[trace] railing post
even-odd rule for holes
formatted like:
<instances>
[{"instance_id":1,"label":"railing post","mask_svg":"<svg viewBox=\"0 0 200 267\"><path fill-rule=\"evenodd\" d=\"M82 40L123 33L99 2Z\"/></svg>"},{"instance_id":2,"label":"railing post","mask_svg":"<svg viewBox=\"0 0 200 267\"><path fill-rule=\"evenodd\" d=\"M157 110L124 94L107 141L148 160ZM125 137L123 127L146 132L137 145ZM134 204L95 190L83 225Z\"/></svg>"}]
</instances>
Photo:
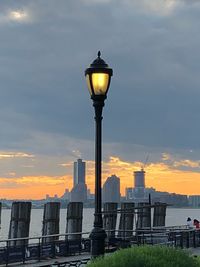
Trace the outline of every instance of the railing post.
<instances>
[{"instance_id":1,"label":"railing post","mask_svg":"<svg viewBox=\"0 0 200 267\"><path fill-rule=\"evenodd\" d=\"M190 232L188 232L190 231L186 232L186 247L189 248L190 246Z\"/></svg>"},{"instance_id":2,"label":"railing post","mask_svg":"<svg viewBox=\"0 0 200 267\"><path fill-rule=\"evenodd\" d=\"M9 260L9 244L7 240L6 242L6 266L8 266Z\"/></svg>"},{"instance_id":3,"label":"railing post","mask_svg":"<svg viewBox=\"0 0 200 267\"><path fill-rule=\"evenodd\" d=\"M183 247L183 232L181 232L180 241L180 245L182 249Z\"/></svg>"},{"instance_id":4,"label":"railing post","mask_svg":"<svg viewBox=\"0 0 200 267\"><path fill-rule=\"evenodd\" d=\"M193 247L196 248L196 231L194 229L193 234Z\"/></svg>"},{"instance_id":5,"label":"railing post","mask_svg":"<svg viewBox=\"0 0 200 267\"><path fill-rule=\"evenodd\" d=\"M39 262L41 259L41 240L40 239L42 238L39 237L38 251L39 260L38 258Z\"/></svg>"},{"instance_id":6,"label":"railing post","mask_svg":"<svg viewBox=\"0 0 200 267\"><path fill-rule=\"evenodd\" d=\"M175 231L175 248L177 245L177 236Z\"/></svg>"},{"instance_id":7,"label":"railing post","mask_svg":"<svg viewBox=\"0 0 200 267\"><path fill-rule=\"evenodd\" d=\"M26 248L25 242L25 238L23 241L23 265L25 262L25 246Z\"/></svg>"}]
</instances>

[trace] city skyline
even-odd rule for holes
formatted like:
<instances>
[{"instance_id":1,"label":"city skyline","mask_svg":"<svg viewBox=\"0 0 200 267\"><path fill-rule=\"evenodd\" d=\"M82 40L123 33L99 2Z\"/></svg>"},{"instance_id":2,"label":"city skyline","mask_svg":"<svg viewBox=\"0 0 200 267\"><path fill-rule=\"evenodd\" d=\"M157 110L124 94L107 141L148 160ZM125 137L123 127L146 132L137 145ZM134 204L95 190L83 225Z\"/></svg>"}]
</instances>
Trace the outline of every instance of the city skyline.
<instances>
[{"instance_id":1,"label":"city skyline","mask_svg":"<svg viewBox=\"0 0 200 267\"><path fill-rule=\"evenodd\" d=\"M148 163L145 168L145 183L148 188L152 187L159 191L166 191L172 193L176 193L190 195L199 195L198 186L198 179L195 183L191 184L192 178L196 180L198 174L186 172L184 177L183 174L184 172L178 170L174 168L169 168L168 164L162 163ZM1 194L2 198L8 196L7 198L16 199L39 199L43 198L47 194L50 196L58 195L59 197L63 195L66 188L71 190L73 187L74 178L73 173L74 167L74 163L73 161L63 165L71 169L71 174L67 176L54 177L49 181L49 177L36 177L35 178L40 179L44 179L44 189L38 181L37 179L33 185L34 177L30 177L24 177L24 182L29 182L29 187L32 191L31 195L28 191L26 195L19 190L19 196L17 191L15 188L11 188L11 193L9 196L7 188L5 190L5 195L3 194L4 188L1 188ZM134 187L134 172L140 171L142 165L143 167L143 162L138 162L132 163L123 161L116 157L111 157L108 163L103 162L103 174L102 172L103 184L109 176L113 175L117 175L120 179L120 191L123 196L125 195L125 189L129 187ZM86 182L88 189L91 189L91 192L94 192L94 162L84 160L87 166L86 171ZM173 179L166 181L166 179L171 176L176 176L175 182ZM183 184L180 188L180 184L185 178L185 187ZM40 193L38 196L38 182L40 186ZM176 161L174 165L178 165L180 164ZM36 194L34 197L34 188L36 190ZM50 186L46 186L49 182ZM11 196L15 193L15 197Z\"/></svg>"},{"instance_id":2,"label":"city skyline","mask_svg":"<svg viewBox=\"0 0 200 267\"><path fill-rule=\"evenodd\" d=\"M150 157L146 167L146 186L154 186L157 190L187 194L200 194L200 130L199 119L200 109L199 100L200 96L199 55L200 40L199 32L200 1L170 0L163 1L157 0L129 0L125 1L103 0L62 0L16 1L12 0L0 2L0 31L1 35L0 52L0 93L0 196L10 198L29 198L38 199L46 195L63 194L66 187L71 189L73 184L73 161L81 156L88 165L86 181L90 190L94 190L94 112L84 76L84 71L96 56L99 49L102 53L102 57L112 66L114 74L103 114L103 181L110 175L115 174L121 178L121 193L132 184L132 172L140 169L148 153Z\"/></svg>"}]
</instances>

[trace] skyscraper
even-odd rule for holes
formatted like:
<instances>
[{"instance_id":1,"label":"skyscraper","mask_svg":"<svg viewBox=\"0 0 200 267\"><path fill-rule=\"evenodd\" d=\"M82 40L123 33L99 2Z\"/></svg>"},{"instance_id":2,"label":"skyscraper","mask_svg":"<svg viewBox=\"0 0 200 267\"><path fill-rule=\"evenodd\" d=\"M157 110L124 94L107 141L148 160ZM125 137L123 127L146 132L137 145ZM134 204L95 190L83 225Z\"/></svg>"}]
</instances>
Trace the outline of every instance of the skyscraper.
<instances>
[{"instance_id":1,"label":"skyscraper","mask_svg":"<svg viewBox=\"0 0 200 267\"><path fill-rule=\"evenodd\" d=\"M142 168L141 171L135 171L134 174L134 197L137 199L144 199L145 195L145 172Z\"/></svg>"},{"instance_id":2,"label":"skyscraper","mask_svg":"<svg viewBox=\"0 0 200 267\"><path fill-rule=\"evenodd\" d=\"M78 159L77 162L74 162L74 175L73 184L74 188L77 184L81 183L85 184L85 167L86 163L81 160L83 159Z\"/></svg>"},{"instance_id":3,"label":"skyscraper","mask_svg":"<svg viewBox=\"0 0 200 267\"><path fill-rule=\"evenodd\" d=\"M103 186L103 202L114 202L119 203L120 201L120 180L117 176L113 175L110 177L108 177Z\"/></svg>"},{"instance_id":4,"label":"skyscraper","mask_svg":"<svg viewBox=\"0 0 200 267\"><path fill-rule=\"evenodd\" d=\"M83 159L78 159L77 162L74 162L74 175L73 184L73 188L70 193L70 201L75 202L73 201L77 202L78 201L83 202L87 201L87 186L85 183L85 175L86 163L81 160Z\"/></svg>"},{"instance_id":5,"label":"skyscraper","mask_svg":"<svg viewBox=\"0 0 200 267\"><path fill-rule=\"evenodd\" d=\"M137 187L141 187L145 188L145 172L142 168L141 171L134 171L134 182L135 188Z\"/></svg>"}]
</instances>

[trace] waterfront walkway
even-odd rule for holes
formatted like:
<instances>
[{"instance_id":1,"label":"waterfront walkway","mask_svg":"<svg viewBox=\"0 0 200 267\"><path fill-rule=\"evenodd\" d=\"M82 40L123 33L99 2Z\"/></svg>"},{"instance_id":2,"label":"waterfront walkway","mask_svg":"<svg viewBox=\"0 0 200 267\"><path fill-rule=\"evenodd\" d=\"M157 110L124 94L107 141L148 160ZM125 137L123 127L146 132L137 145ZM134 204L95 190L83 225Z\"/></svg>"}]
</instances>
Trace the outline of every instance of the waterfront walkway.
<instances>
[{"instance_id":1,"label":"waterfront walkway","mask_svg":"<svg viewBox=\"0 0 200 267\"><path fill-rule=\"evenodd\" d=\"M88 253L84 253L86 254L72 256L62 257L51 259L47 259L39 261L32 261L26 262L24 265L22 262L14 263L9 263L8 267L54 267L61 266L59 267L66 266L85 266L91 257L92 256ZM0 265L0 267L5 267L6 265L4 264L2 265Z\"/></svg>"},{"instance_id":2,"label":"waterfront walkway","mask_svg":"<svg viewBox=\"0 0 200 267\"><path fill-rule=\"evenodd\" d=\"M92 256L88 253L84 253L86 254L72 256L55 258L54 259L42 260L38 262L39 261L31 261L24 264L22 262L16 263L11 263L7 266L14 267L54 267L61 266L59 267L81 266L85 266L91 257ZM200 247L196 247L198 248L192 248L184 249L185 251L190 253L193 256L200 256ZM0 266L1 267L5 266L5 264L1 265Z\"/></svg>"}]
</instances>

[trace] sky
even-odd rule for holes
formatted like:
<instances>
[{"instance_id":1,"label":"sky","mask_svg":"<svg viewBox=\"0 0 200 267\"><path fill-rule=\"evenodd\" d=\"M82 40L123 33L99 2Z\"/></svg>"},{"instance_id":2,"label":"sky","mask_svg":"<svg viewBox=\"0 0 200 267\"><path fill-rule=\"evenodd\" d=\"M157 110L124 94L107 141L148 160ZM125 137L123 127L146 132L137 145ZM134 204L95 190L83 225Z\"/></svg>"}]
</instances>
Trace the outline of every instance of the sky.
<instances>
[{"instance_id":1,"label":"sky","mask_svg":"<svg viewBox=\"0 0 200 267\"><path fill-rule=\"evenodd\" d=\"M148 154L148 161L145 167L146 175L146 186L159 190L191 195L200 193L200 102L200 52L200 30L200 0L76 0L17 0L0 1L0 130L0 198L23 199L37 199L44 198L46 194L61 196L66 188L72 189L73 163L80 156L87 164L87 183L92 192L94 188L94 112L83 72L97 56L98 49L102 52L102 57L113 69L113 76L103 112L103 181L113 173L121 178L121 191L123 195L125 188L133 186L133 171L141 169Z\"/></svg>"}]
</instances>

